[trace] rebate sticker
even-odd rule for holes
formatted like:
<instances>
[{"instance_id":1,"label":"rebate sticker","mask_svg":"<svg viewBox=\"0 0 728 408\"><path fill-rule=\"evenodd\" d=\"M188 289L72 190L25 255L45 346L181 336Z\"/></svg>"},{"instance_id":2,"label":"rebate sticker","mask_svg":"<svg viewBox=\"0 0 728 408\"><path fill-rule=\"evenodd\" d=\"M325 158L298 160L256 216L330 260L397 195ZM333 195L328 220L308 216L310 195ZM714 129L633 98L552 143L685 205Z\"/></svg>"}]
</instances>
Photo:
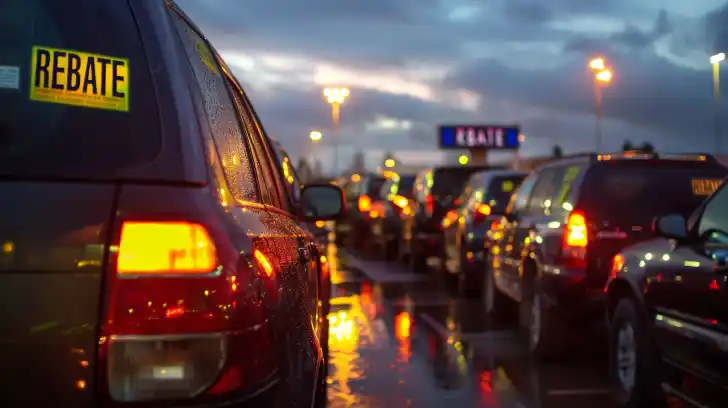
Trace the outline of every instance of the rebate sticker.
<instances>
[{"instance_id":1,"label":"rebate sticker","mask_svg":"<svg viewBox=\"0 0 728 408\"><path fill-rule=\"evenodd\" d=\"M723 181L722 179L694 179L690 182L692 183L692 189L694 194L700 196L709 196L720 187Z\"/></svg>"},{"instance_id":2,"label":"rebate sticker","mask_svg":"<svg viewBox=\"0 0 728 408\"><path fill-rule=\"evenodd\" d=\"M34 101L55 103L92 108L129 112L129 59L62 49L34 46L32 50L30 99Z\"/></svg>"}]
</instances>

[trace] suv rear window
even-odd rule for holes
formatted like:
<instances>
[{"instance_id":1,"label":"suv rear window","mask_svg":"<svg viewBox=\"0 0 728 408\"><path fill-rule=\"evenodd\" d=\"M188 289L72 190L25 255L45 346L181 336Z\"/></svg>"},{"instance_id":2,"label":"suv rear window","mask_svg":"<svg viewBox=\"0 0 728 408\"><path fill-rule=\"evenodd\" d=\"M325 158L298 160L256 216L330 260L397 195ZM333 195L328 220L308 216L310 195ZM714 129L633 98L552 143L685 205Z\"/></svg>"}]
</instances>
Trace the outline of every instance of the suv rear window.
<instances>
[{"instance_id":1,"label":"suv rear window","mask_svg":"<svg viewBox=\"0 0 728 408\"><path fill-rule=\"evenodd\" d=\"M3 42L0 53L0 174L102 178L113 177L122 169L152 161L161 151L162 139L154 89L140 38L128 3L124 1L48 0L4 0L0 17Z\"/></svg>"},{"instance_id":2,"label":"suv rear window","mask_svg":"<svg viewBox=\"0 0 728 408\"><path fill-rule=\"evenodd\" d=\"M399 181L397 185L397 189L396 193L405 197L410 198L413 196L413 190L416 176L412 175L408 175L406 176L401 176Z\"/></svg>"},{"instance_id":3,"label":"suv rear window","mask_svg":"<svg viewBox=\"0 0 728 408\"><path fill-rule=\"evenodd\" d=\"M607 214L611 217L625 221L643 222L651 222L655 216L670 213L678 213L687 217L702 203L713 188L728 175L728 169L715 164L703 162L658 160L642 161L611 162L601 163L594 178L588 176L582 189L589 190L585 193L584 198L594 197L592 205L596 206L601 214Z\"/></svg>"},{"instance_id":4,"label":"suv rear window","mask_svg":"<svg viewBox=\"0 0 728 408\"><path fill-rule=\"evenodd\" d=\"M456 197L460 195L465 185L473 173L487 169L489 167L484 167L479 167L440 168L434 170L433 183L431 194L436 197L442 197L451 196Z\"/></svg>"},{"instance_id":5,"label":"suv rear window","mask_svg":"<svg viewBox=\"0 0 728 408\"><path fill-rule=\"evenodd\" d=\"M367 186L365 194L374 199L381 199L381 191L382 187L386 180L385 178L379 177L371 177L367 182Z\"/></svg>"},{"instance_id":6,"label":"suv rear window","mask_svg":"<svg viewBox=\"0 0 728 408\"><path fill-rule=\"evenodd\" d=\"M487 188L484 202L490 205L493 209L499 213L504 213L507 206L513 193L523 180L526 175L511 175L509 176L502 176L494 177Z\"/></svg>"}]
</instances>

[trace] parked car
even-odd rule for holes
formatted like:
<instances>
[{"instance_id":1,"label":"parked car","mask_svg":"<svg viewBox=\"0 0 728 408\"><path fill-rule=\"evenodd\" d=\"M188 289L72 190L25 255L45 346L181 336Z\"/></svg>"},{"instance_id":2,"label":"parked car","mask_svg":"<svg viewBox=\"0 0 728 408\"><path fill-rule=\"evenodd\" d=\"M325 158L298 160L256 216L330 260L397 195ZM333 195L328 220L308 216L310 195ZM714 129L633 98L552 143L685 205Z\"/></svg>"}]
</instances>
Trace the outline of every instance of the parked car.
<instances>
[{"instance_id":1,"label":"parked car","mask_svg":"<svg viewBox=\"0 0 728 408\"><path fill-rule=\"evenodd\" d=\"M371 221L371 227L373 239L376 247L380 252L380 258L387 260L396 260L399 251L398 246L401 238L400 236L402 229L402 213L408 208L409 200L413 199L415 174L394 174L383 183L379 196L383 198L380 205L375 206L374 216Z\"/></svg>"},{"instance_id":2,"label":"parked car","mask_svg":"<svg viewBox=\"0 0 728 408\"><path fill-rule=\"evenodd\" d=\"M619 407L656 406L662 400L664 392L702 407L724 407L728 391L728 348L728 286L728 189L724 185L688 218L684 213L667 214L657 219L653 227L657 238L624 249L613 258L611 274L607 286L607 317L610 324L610 367ZM699 197L714 189L719 181L711 179L694 179L693 190Z\"/></svg>"},{"instance_id":3,"label":"parked car","mask_svg":"<svg viewBox=\"0 0 728 408\"><path fill-rule=\"evenodd\" d=\"M325 360L328 333L319 283L321 265L315 243L303 229L302 222L333 218L343 211L342 189L331 185L308 185L300 191L301 207L294 206L278 169L274 148L241 85L197 26L171 1L6 0L2 4L3 36L14 39L3 44L3 64L16 68L17 90L4 76L0 102L0 289L3 379L0 388L0 407L194 406L324 406L326 401Z\"/></svg>"},{"instance_id":4,"label":"parked car","mask_svg":"<svg viewBox=\"0 0 728 408\"><path fill-rule=\"evenodd\" d=\"M587 155L559 160L541 167L525 179L513 197L499 226L501 237L491 250L491 272L486 280L486 309L491 312L508 307L507 298L518 301L520 324L528 333L530 348L536 355L557 354L570 343L572 330L603 329L604 287L611 270L613 256L627 246L653 238L652 221L656 216L672 213L688 215L698 207L705 197L705 191L696 189L696 185L705 186L718 182L728 175L728 170L708 155L663 155L628 152L624 154Z\"/></svg>"},{"instance_id":5,"label":"parked car","mask_svg":"<svg viewBox=\"0 0 728 408\"><path fill-rule=\"evenodd\" d=\"M484 259L487 244L486 237L494 223L498 222L507 205L512 194L526 175L525 173L503 170L487 170L472 174L460 198L460 205L446 213L442 221L445 248L444 269L447 278L455 289L465 294L479 295L482 289L485 264Z\"/></svg>"},{"instance_id":6,"label":"parked car","mask_svg":"<svg viewBox=\"0 0 728 408\"><path fill-rule=\"evenodd\" d=\"M419 273L426 272L428 266L427 261L431 256L441 261L444 257L444 244L441 223L446 213L460 204L459 198L464 186L471 174L483 170L494 168L487 166L440 166L418 173L415 180L415 187L413 199L408 201L408 209L403 211L401 241L398 246L399 250L399 258L409 265L412 270Z\"/></svg>"},{"instance_id":7,"label":"parked car","mask_svg":"<svg viewBox=\"0 0 728 408\"><path fill-rule=\"evenodd\" d=\"M371 228L372 212L376 205L381 208L377 203L382 200L380 193L386 178L377 174L354 174L343 187L347 203L347 211L336 223L335 229L338 243L353 248L364 250L371 249ZM376 210L374 216L378 216Z\"/></svg>"}]
</instances>

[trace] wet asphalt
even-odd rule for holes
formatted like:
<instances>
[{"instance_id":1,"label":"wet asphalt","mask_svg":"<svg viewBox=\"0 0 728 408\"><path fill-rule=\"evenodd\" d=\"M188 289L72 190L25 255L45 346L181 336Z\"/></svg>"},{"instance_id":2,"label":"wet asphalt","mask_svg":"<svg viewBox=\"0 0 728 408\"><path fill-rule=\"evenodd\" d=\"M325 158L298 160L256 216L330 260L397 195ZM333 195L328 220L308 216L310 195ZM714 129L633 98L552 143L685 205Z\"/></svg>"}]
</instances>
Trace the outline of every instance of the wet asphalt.
<instances>
[{"instance_id":1,"label":"wet asphalt","mask_svg":"<svg viewBox=\"0 0 728 408\"><path fill-rule=\"evenodd\" d=\"M512 328L490 324L483 313L482 301L477 298L461 298L443 289L428 274L414 274L397 264L367 260L362 256L329 245L327 251L330 262L333 287L330 321L330 362L328 382L328 407L403 407L426 408L452 407L575 408L613 408L607 381L606 346L592 339L557 361L535 363L530 357L520 334Z\"/></svg>"}]
</instances>

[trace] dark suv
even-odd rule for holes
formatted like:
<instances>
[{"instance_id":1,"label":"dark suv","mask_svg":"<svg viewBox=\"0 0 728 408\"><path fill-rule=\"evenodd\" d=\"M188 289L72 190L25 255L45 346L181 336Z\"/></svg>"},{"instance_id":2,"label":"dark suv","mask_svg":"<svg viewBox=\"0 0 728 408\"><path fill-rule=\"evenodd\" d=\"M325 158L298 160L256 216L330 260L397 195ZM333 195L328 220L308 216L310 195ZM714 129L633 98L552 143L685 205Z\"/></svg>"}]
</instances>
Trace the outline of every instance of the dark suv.
<instances>
[{"instance_id":1,"label":"dark suv","mask_svg":"<svg viewBox=\"0 0 728 408\"><path fill-rule=\"evenodd\" d=\"M332 185L310 185L301 190L300 205L290 198L272 146L243 89L205 37L173 2L160 0L3 0L0 22L4 39L0 61L4 71L0 93L0 324L3 378L0 382L0 407L186 406L321 406L326 401L325 362L328 329L319 282L322 261L313 239L301 228L301 221L331 218L343 210L342 190Z\"/></svg>"},{"instance_id":2,"label":"dark suv","mask_svg":"<svg viewBox=\"0 0 728 408\"><path fill-rule=\"evenodd\" d=\"M491 249L491 271L488 275L486 290L486 307L496 312L508 305L504 297L520 302L520 324L528 330L531 349L537 353L559 351L566 343L568 329L576 327L576 323L603 323L604 289L615 254L627 246L653 237L652 222L656 216L672 213L688 216L701 204L707 192L695 187L708 185L704 180L721 180L728 174L728 170L708 155L661 155L629 152L617 155L588 155L556 161L541 167L525 179L514 195L495 234L500 237ZM591 328L604 328L601 324Z\"/></svg>"},{"instance_id":3,"label":"dark suv","mask_svg":"<svg viewBox=\"0 0 728 408\"><path fill-rule=\"evenodd\" d=\"M445 258L444 239L442 228L442 219L448 211L459 206L461 194L469 178L473 173L491 168L487 166L443 166L420 172L416 175L413 199L408 201L408 209L402 213L402 225L401 242L398 246L400 254L399 258L408 263L414 272L426 272L428 258L435 257L441 261Z\"/></svg>"}]
</instances>

